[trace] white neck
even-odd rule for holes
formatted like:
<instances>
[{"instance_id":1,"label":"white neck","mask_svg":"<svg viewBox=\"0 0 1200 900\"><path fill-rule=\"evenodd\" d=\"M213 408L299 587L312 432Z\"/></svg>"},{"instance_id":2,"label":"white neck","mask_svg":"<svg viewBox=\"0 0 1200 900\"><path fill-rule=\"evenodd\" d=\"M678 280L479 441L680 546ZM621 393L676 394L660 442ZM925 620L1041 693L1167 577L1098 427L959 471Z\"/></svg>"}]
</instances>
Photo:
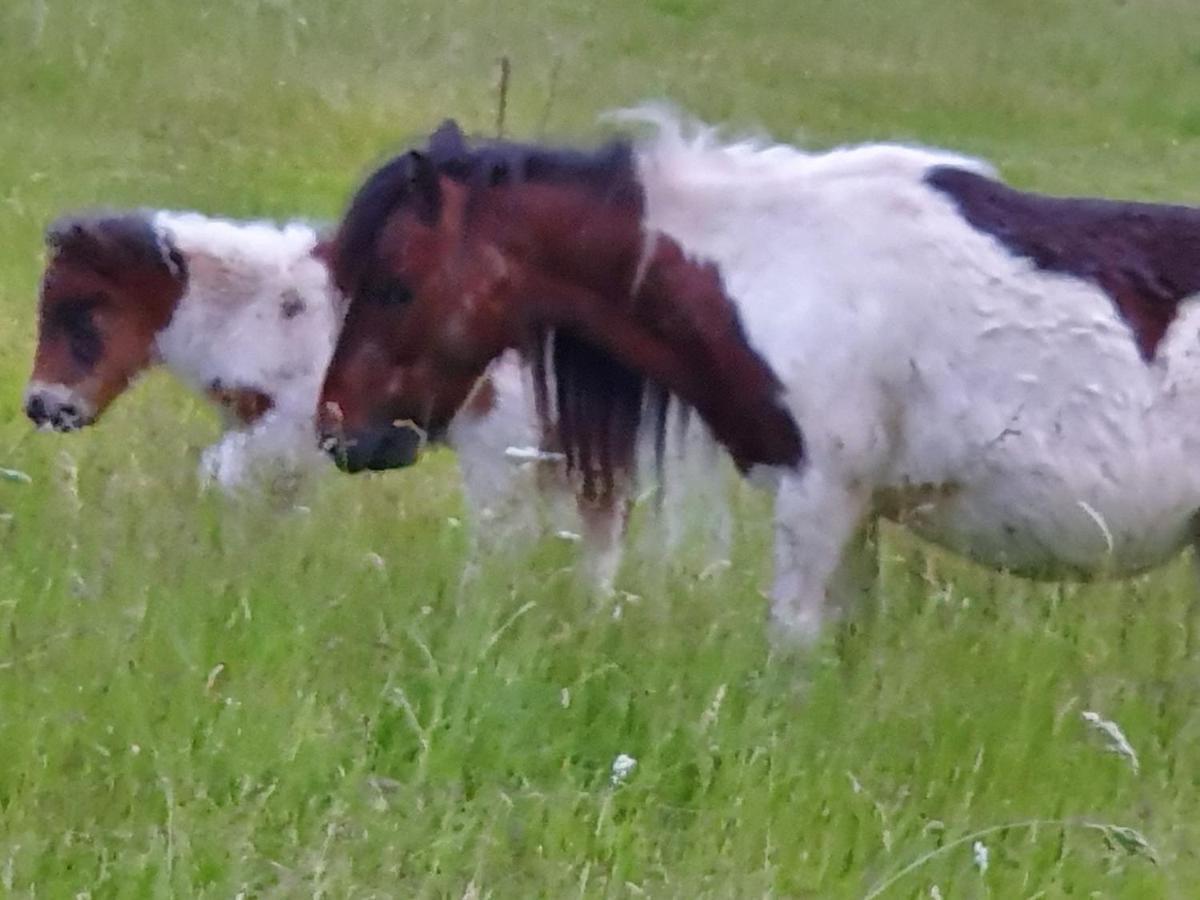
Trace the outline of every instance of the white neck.
<instances>
[{"instance_id":1,"label":"white neck","mask_svg":"<svg viewBox=\"0 0 1200 900\"><path fill-rule=\"evenodd\" d=\"M154 215L154 224L182 254L188 267L188 286L169 324L156 337L156 354L165 366L191 387L206 396L215 385L230 390L254 390L270 396L273 410L296 416L312 416L345 308L332 286L325 264L313 254L319 236L309 225L293 223L280 227L266 222L240 223L191 213L159 212Z\"/></svg>"}]
</instances>

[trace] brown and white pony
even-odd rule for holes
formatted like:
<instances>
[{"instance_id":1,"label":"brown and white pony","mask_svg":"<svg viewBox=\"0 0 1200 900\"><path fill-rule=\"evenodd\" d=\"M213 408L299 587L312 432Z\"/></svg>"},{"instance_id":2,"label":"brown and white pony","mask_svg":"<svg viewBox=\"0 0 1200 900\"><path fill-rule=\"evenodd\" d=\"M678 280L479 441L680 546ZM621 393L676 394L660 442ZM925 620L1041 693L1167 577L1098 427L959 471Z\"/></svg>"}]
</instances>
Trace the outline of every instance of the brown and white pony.
<instances>
[{"instance_id":1,"label":"brown and white pony","mask_svg":"<svg viewBox=\"0 0 1200 900\"><path fill-rule=\"evenodd\" d=\"M671 115L642 111L658 130L637 146L619 140L591 154L510 143L467 144L452 124L368 178L349 207L330 252L335 281L351 298L346 323L326 379L319 419L335 454L365 453L409 430L445 427L490 359L518 347L543 371L543 418L578 473L584 494L601 496L627 469L642 413L658 414L663 390L695 408L740 467L773 475L776 531L772 619L783 635L810 640L829 617L872 584L876 565L870 536L881 514L985 563L1037 577L1123 575L1155 566L1195 539L1200 497L1200 256L1200 211L1181 207L1039 196L1007 187L986 164L948 152L878 143L813 154L782 145L721 144L702 128L690 137Z\"/></svg>"},{"instance_id":2,"label":"brown and white pony","mask_svg":"<svg viewBox=\"0 0 1200 900\"><path fill-rule=\"evenodd\" d=\"M344 302L330 280L318 231L303 223L238 222L191 213L159 211L97 214L65 218L49 230L39 312L40 327L33 372L24 400L28 415L37 425L67 432L95 421L147 366L160 364L217 407L225 426L220 440L202 453L201 478L233 493L257 484L284 490L329 461L318 449L312 421L321 384L341 322ZM591 578L607 586L621 557L621 520L574 520L558 497L562 492L561 463L523 450L537 445L541 436L527 375L514 356L493 363L449 428L446 441L457 451L474 536L495 542L534 536L546 529L583 530ZM552 509L538 511L531 497L546 496Z\"/></svg>"},{"instance_id":3,"label":"brown and white pony","mask_svg":"<svg viewBox=\"0 0 1200 900\"><path fill-rule=\"evenodd\" d=\"M221 441L203 451L201 477L232 492L262 478L279 487L320 462L312 435L314 402L335 341L345 303L333 288L314 229L303 224L238 223L191 213L150 211L83 215L64 219L47 231L48 254L41 287L38 340L32 375L25 394L25 411L36 425L66 432L93 423L145 368L160 363L216 406L225 424Z\"/></svg>"}]
</instances>

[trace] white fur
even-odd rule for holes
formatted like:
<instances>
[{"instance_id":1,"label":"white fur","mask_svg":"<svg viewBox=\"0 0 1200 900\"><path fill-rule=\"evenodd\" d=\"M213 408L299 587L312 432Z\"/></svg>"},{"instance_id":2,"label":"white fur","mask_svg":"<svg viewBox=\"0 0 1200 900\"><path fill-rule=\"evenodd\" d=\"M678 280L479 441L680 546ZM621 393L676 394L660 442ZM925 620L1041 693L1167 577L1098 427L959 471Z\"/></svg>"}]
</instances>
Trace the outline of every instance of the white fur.
<instances>
[{"instance_id":1,"label":"white fur","mask_svg":"<svg viewBox=\"0 0 1200 900\"><path fill-rule=\"evenodd\" d=\"M950 199L922 181L930 167L951 164L990 175L987 164L941 151L891 145L866 145L817 154L745 143L722 147L704 130L688 138L677 120L653 110L632 113L659 126L639 151L639 168L647 196L646 228L669 234L691 253L718 263L754 343L784 381L787 401L807 439L808 460L800 469L776 472L776 567L771 616L785 634L805 639L815 636L828 616L871 585L875 564L867 542L878 514L892 515L922 535L989 565L1036 575L1124 575L1161 563L1195 538L1200 498L1200 303L1185 301L1151 364L1145 363L1110 297L1087 281L1042 271L966 223Z\"/></svg>"},{"instance_id":2,"label":"white fur","mask_svg":"<svg viewBox=\"0 0 1200 900\"><path fill-rule=\"evenodd\" d=\"M215 382L227 389L252 389L272 397L271 411L248 427L227 416L223 439L203 453L201 475L228 490L238 490L260 474L275 475L280 469L295 476L323 462L315 444L313 416L324 373L332 354L344 306L331 284L325 264L312 254L318 239L313 228L296 222L280 228L268 223L239 223L192 213L157 212L153 225L179 249L188 266L188 287L168 325L156 338L157 357L181 380L204 395Z\"/></svg>"}]
</instances>

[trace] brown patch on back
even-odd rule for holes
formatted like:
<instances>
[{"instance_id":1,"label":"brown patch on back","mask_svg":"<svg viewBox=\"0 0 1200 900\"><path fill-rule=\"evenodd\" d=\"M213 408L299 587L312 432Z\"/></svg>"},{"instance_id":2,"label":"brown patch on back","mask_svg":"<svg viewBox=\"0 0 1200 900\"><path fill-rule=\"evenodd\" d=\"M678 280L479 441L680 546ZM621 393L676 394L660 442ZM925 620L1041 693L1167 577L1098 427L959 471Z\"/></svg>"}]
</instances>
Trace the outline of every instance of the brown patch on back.
<instances>
[{"instance_id":1,"label":"brown patch on back","mask_svg":"<svg viewBox=\"0 0 1200 900\"><path fill-rule=\"evenodd\" d=\"M1122 318L1129 324L1142 359L1152 362L1158 345L1176 315L1179 301L1200 291L1200 210L1184 206L1078 198L1058 198L1020 191L970 171L951 167L938 167L927 173L926 182L953 199L965 219L975 228L993 236L1015 254L1029 258L1038 268L1091 281L1109 295Z\"/></svg>"},{"instance_id":2,"label":"brown patch on back","mask_svg":"<svg viewBox=\"0 0 1200 900\"><path fill-rule=\"evenodd\" d=\"M240 422L247 425L254 423L274 407L273 396L255 388L224 385L218 378L210 384L206 392L210 400Z\"/></svg>"}]
</instances>

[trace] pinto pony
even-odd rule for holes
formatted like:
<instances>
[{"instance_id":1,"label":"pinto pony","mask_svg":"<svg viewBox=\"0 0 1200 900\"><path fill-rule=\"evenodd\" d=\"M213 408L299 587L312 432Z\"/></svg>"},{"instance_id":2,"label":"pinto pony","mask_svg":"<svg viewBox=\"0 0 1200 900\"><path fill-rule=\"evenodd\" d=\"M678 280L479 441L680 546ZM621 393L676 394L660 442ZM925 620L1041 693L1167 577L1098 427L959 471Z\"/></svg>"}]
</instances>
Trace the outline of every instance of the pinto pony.
<instances>
[{"instance_id":1,"label":"pinto pony","mask_svg":"<svg viewBox=\"0 0 1200 900\"><path fill-rule=\"evenodd\" d=\"M543 373L545 425L581 477L584 493L601 493L626 468L643 413L655 424L664 391L694 408L742 469L766 473L775 493L775 568L770 617L783 635L806 641L872 585L877 566L871 535L881 515L985 564L1039 577L1126 575L1154 566L1196 540L1200 492L1200 307L1189 299L1200 289L1200 211L1184 207L1047 197L1008 188L985 163L942 151L876 143L813 154L782 145L721 144L704 128L690 135L670 114L638 110L658 128L637 146L619 140L592 154L499 142L469 146L452 123L369 178L354 198L330 251L335 281L350 299L347 320L326 378L319 419L333 453L351 455L445 425L490 359L519 347Z\"/></svg>"},{"instance_id":2,"label":"pinto pony","mask_svg":"<svg viewBox=\"0 0 1200 900\"><path fill-rule=\"evenodd\" d=\"M299 223L280 228L263 223L237 223L196 214L160 211L87 215L67 218L52 226L47 235L48 258L41 285L38 340L32 375L25 394L26 415L38 426L67 432L93 423L145 368L160 362L219 409L226 429L220 441L202 454L201 476L232 492L260 475L298 475L320 460L312 435L314 402L340 326L344 303L332 286L315 230Z\"/></svg>"}]
</instances>

